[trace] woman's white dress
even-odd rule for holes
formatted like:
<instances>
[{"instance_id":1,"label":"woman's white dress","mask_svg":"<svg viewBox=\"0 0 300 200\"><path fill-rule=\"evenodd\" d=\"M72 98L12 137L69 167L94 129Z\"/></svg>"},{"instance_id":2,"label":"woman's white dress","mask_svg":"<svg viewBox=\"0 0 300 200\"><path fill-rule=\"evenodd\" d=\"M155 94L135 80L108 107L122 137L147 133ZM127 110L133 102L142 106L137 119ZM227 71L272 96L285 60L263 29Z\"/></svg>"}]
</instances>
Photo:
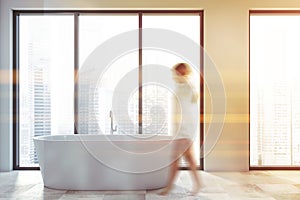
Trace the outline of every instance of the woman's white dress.
<instances>
[{"instance_id":1,"label":"woman's white dress","mask_svg":"<svg viewBox=\"0 0 300 200\"><path fill-rule=\"evenodd\" d=\"M172 102L172 123L173 125L172 130L174 138L188 138L192 140L194 139L197 133L197 127L199 123L199 113L197 101L192 99L198 94L193 84L189 82L185 83L176 83L175 89Z\"/></svg>"}]
</instances>

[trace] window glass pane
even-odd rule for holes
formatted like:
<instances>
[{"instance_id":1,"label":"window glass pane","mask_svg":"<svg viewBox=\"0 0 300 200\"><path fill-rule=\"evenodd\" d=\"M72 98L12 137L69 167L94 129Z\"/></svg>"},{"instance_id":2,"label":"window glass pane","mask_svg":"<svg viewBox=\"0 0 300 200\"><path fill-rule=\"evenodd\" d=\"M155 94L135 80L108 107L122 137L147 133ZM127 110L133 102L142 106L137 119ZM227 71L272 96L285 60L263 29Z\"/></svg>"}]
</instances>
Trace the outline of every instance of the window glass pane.
<instances>
[{"instance_id":1,"label":"window glass pane","mask_svg":"<svg viewBox=\"0 0 300 200\"><path fill-rule=\"evenodd\" d=\"M118 14L111 15L80 15L79 20L79 52L80 58L79 91L79 133L88 134L99 134L101 132L105 134L110 134L112 129L111 123L110 112L112 109L112 103L113 95L117 96L121 94L116 94L116 88L118 84L128 76L128 73L133 73L134 75L130 81L134 84L136 89L132 93L138 88L138 32L136 32L136 39L132 42L135 47L135 51L129 52L125 52L121 55L114 55L115 57L108 66L102 66L105 64L100 61L108 54L114 54L114 48L119 48L113 43L104 55L98 55L96 49L108 40L115 36L131 30L138 29L138 18L137 14L128 14L124 15ZM120 102L119 106L126 106L126 108L120 107L114 108L113 116L115 120L113 122L113 129L117 124L119 133L137 133L138 119L138 96L134 95L130 95L128 102ZM85 67L84 63L94 51L99 57L99 63L95 63L100 71L104 69L97 83L93 82L89 83L89 87L85 89L84 79L95 78L89 77L89 78L80 71ZM96 90L92 89L91 84L97 84ZM130 122L127 121L130 117ZM125 45L123 43L118 45Z\"/></svg>"},{"instance_id":2,"label":"window glass pane","mask_svg":"<svg viewBox=\"0 0 300 200\"><path fill-rule=\"evenodd\" d=\"M158 74L149 73L147 65L160 65L170 69L170 77L171 75L171 68L176 64L182 62L190 64L193 70L192 82L193 82L198 92L200 91L199 85L200 81L199 71L194 70L195 67L199 69L200 63L200 16L197 14L154 14L145 14L143 17L143 28L148 28L167 29L182 34L199 45L199 52L190 52L199 55L199 60L193 68L193 64L188 62L184 55L177 55L171 52L172 49L163 50L161 49L143 49L143 72L143 79L147 79L150 80L155 78L150 76L159 76L162 74L156 73ZM169 89L164 86L157 84L146 84L143 88L143 132L150 134L154 130L147 127L155 125L155 130L158 130L160 134L165 134L172 135L171 122L172 114L171 98L172 94ZM197 158L200 158L199 127L198 128L194 144L195 151ZM149 39L143 34L143 41ZM197 159L198 165L200 160L201 159ZM174 41L175 44L178 41ZM147 132L147 130L151 131Z\"/></svg>"},{"instance_id":3,"label":"window glass pane","mask_svg":"<svg viewBox=\"0 0 300 200\"><path fill-rule=\"evenodd\" d=\"M300 108L299 77L298 79L300 60L299 56L300 46L300 41L299 37L300 31L300 15L288 15L280 14L278 15L251 15L250 20L250 101L250 166L293 166L300 165L300 139L299 135L300 129Z\"/></svg>"},{"instance_id":4,"label":"window glass pane","mask_svg":"<svg viewBox=\"0 0 300 200\"><path fill-rule=\"evenodd\" d=\"M38 166L36 154L32 138L35 136L47 135L70 134L74 134L74 61L74 25L74 16L61 15L37 16L21 15L19 27L19 139L19 163L20 167Z\"/></svg>"}]
</instances>

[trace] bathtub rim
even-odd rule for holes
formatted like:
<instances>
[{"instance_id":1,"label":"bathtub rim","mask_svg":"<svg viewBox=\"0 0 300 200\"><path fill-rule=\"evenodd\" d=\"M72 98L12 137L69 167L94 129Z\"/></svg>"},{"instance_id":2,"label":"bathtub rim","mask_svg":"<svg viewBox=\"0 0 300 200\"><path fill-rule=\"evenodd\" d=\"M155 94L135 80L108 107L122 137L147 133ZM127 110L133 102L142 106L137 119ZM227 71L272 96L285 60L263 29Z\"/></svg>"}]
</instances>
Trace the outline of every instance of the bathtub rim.
<instances>
[{"instance_id":1,"label":"bathtub rim","mask_svg":"<svg viewBox=\"0 0 300 200\"><path fill-rule=\"evenodd\" d=\"M177 139L172 136L167 135L143 134L113 134L115 135L107 134L64 134L62 135L51 135L37 136L33 137L33 140L41 141L54 142L65 142L84 141L88 141L86 142L93 141L111 141L115 142L122 141L129 141L127 142L134 141L147 141L151 142L156 141L162 141L173 140ZM153 138L158 138L156 139L151 139ZM133 138L134 139L129 139L129 138ZM121 139L116 139L119 138Z\"/></svg>"}]
</instances>

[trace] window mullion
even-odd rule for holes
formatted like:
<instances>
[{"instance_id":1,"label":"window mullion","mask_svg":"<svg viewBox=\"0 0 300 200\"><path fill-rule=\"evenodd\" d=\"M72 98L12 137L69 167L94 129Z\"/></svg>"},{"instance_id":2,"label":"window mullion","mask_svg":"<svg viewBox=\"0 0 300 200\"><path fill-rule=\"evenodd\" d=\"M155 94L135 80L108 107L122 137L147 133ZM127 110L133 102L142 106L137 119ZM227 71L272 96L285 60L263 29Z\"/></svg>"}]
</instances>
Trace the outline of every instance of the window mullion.
<instances>
[{"instance_id":1,"label":"window mullion","mask_svg":"<svg viewBox=\"0 0 300 200\"><path fill-rule=\"evenodd\" d=\"M142 125L143 117L142 119L143 114L142 112L143 108L142 103L143 102L142 95L143 97L142 83L143 79L142 78L142 15L143 15L141 11L139 14L139 90L138 101L139 108L138 112L139 114L138 118L139 130L139 134L142 134Z\"/></svg>"},{"instance_id":2,"label":"window mullion","mask_svg":"<svg viewBox=\"0 0 300 200\"><path fill-rule=\"evenodd\" d=\"M78 81L76 81L78 73L79 67L79 57L78 59L79 53L79 14L80 13L76 12L74 14L74 134L78 134L78 129L77 131L78 123Z\"/></svg>"}]
</instances>

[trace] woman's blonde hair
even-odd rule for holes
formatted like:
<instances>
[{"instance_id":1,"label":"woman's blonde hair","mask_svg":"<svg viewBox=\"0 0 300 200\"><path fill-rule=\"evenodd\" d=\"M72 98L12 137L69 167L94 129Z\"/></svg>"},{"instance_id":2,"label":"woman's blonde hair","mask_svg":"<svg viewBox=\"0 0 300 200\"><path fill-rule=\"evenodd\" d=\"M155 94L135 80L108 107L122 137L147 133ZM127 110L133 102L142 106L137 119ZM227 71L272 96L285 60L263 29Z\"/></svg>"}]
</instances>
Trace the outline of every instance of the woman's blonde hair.
<instances>
[{"instance_id":1,"label":"woman's blonde hair","mask_svg":"<svg viewBox=\"0 0 300 200\"><path fill-rule=\"evenodd\" d=\"M185 70L184 74L181 73L181 75L186 76L190 75L192 73L191 66L190 68L189 64L185 63L176 63L178 64L174 65L172 69L175 71L180 72L182 72L179 70L181 69L185 69Z\"/></svg>"}]
</instances>

